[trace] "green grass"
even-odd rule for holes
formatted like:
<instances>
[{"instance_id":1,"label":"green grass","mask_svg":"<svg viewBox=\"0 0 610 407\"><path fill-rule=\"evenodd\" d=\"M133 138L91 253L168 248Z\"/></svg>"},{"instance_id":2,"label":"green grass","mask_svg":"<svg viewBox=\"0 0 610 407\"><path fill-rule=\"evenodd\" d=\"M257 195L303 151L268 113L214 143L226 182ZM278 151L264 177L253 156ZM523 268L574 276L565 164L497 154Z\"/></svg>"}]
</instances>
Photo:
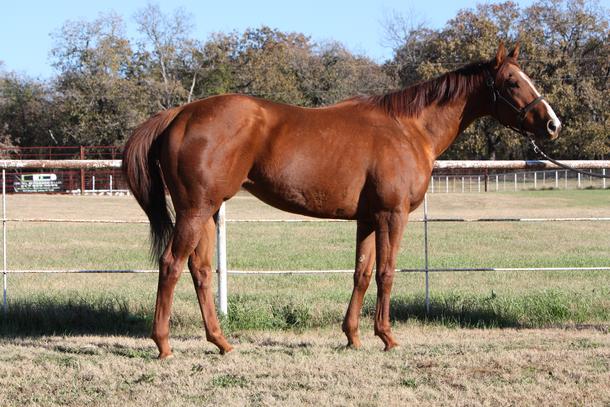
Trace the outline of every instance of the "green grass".
<instances>
[{"instance_id":1,"label":"green grass","mask_svg":"<svg viewBox=\"0 0 610 407\"><path fill-rule=\"evenodd\" d=\"M553 272L496 272L432 273L431 278L431 314L424 313L423 274L400 273L395 278L391 315L396 324L410 320L456 327L539 327L573 325L599 325L607 327L610 321L610 290L608 271L557 271ZM9 276L9 314L1 317L0 335L101 334L144 336L149 334L156 294L156 275L13 274ZM606 222L534 223L499 223L434 223L430 225L430 267L507 267L610 266L610 230ZM319 327L339 326L351 295L352 275L231 276L229 283L229 316L222 320L223 328L234 335L245 330L302 330ZM9 269L100 269L155 268L148 258L147 225L110 225L9 223ZM228 227L229 268L242 270L347 269L353 267L355 231L354 223L260 223L256 224L230 223ZM532 191L513 194L434 195L430 198L431 216L548 216L608 216L610 191ZM189 336L202 334L201 319L190 277L183 276L176 291L172 325L172 334ZM414 222L407 227L398 262L400 268L421 268L423 264L423 224ZM71 213L76 217L95 216L96 199L75 200L42 196L30 198L38 211L47 206L50 217L66 205L75 205ZM278 214L246 196L228 207L229 218L260 216L266 218ZM107 213L136 213L131 200L100 198ZM363 324L370 327L375 300L374 281L365 300Z\"/></svg>"}]
</instances>

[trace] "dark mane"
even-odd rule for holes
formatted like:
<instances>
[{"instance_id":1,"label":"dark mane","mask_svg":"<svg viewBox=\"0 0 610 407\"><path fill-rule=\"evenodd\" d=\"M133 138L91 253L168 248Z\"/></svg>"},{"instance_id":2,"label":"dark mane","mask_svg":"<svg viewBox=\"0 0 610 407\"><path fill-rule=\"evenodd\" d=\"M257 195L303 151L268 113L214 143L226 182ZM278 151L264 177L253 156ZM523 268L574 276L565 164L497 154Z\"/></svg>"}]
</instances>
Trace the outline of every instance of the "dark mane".
<instances>
[{"instance_id":1,"label":"dark mane","mask_svg":"<svg viewBox=\"0 0 610 407\"><path fill-rule=\"evenodd\" d=\"M400 90L381 95L367 96L362 97L363 101L381 109L391 116L418 116L424 108L435 102L441 105L453 102L480 85L483 78L482 74L485 69L489 69L490 61L471 63L452 72L446 73L436 78L415 84Z\"/></svg>"}]
</instances>

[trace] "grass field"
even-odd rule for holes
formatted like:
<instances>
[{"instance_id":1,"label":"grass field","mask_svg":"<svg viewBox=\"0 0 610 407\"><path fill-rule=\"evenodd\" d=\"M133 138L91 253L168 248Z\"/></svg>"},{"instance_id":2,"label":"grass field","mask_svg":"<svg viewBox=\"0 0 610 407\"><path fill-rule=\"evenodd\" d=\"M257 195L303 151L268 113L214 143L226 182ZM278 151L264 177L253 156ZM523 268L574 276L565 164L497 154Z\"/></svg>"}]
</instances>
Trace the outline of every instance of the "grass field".
<instances>
[{"instance_id":1,"label":"grass field","mask_svg":"<svg viewBox=\"0 0 610 407\"><path fill-rule=\"evenodd\" d=\"M387 354L380 352L381 342L371 336L375 289L372 285L365 301L362 328L366 346L362 352L345 351L339 325L351 292L351 275L231 276L229 283L229 317L221 321L237 350L223 359L205 342L192 283L185 275L177 287L172 325L177 358L167 363L156 362L154 344L145 338L149 334L156 289L156 275L51 275L29 274L9 275L9 312L0 325L0 405L143 405L199 405L204 404L255 405L333 404L337 405L474 404L609 404L610 396L607 383L610 378L610 272L592 272L562 271L554 272L476 272L431 275L432 313L423 312L423 274L401 274L396 277L391 312L401 350ZM610 266L610 222L571 222L565 223L431 223L431 267L499 267ZM147 225L9 223L9 269L117 269L154 267L147 257ZM355 224L349 223L266 224L229 223L229 269L345 269L353 267ZM430 199L430 217L610 217L610 191L588 190L477 194L433 194ZM131 197L14 196L8 198L8 218L114 219L143 220L143 215ZM228 219L283 219L295 216L270 209L245 193L228 202ZM411 268L423 266L423 224L413 222L406 231L398 267ZM412 217L422 217L419 209Z\"/></svg>"}]
</instances>

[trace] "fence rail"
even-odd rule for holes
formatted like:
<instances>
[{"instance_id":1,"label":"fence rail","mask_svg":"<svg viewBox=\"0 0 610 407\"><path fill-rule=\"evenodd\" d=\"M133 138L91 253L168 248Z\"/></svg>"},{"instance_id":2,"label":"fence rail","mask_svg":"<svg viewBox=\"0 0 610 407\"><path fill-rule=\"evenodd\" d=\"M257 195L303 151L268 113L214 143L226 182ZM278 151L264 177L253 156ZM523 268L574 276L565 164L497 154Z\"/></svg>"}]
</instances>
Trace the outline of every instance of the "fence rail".
<instances>
[{"instance_id":1,"label":"fence rail","mask_svg":"<svg viewBox=\"0 0 610 407\"><path fill-rule=\"evenodd\" d=\"M145 221L95 220L71 219L54 219L32 218L27 219L7 218L6 213L6 169L78 169L82 170L105 169L117 169L121 167L121 160L0 160L0 169L2 169L3 235L3 257L4 309L7 310L7 277L8 273L6 243L7 245L6 227L8 222L50 222L101 223L148 223ZM298 270L284 271L268 270L250 271L228 270L226 252L226 222L223 203L217 219L217 254L218 292L219 312L227 314L227 274L307 274L330 273L351 273L353 270ZM561 167L547 161L535 160L522 161L510 160L501 161L435 161L434 170L534 170L557 169ZM428 222L510 222L585 221L610 221L610 218L603 217L593 218L434 218L428 218L427 199L424 206L424 218L412 220L424 223L426 237ZM429 304L428 283L428 272L487 271L515 271L526 270L533 271L566 270L610 270L610 267L564 267L542 268L454 268L436 269L428 267L428 243L426 238L425 249L426 266L422 269L400 269L399 272L426 272L426 304ZM23 273L30 272L53 273L151 273L157 270L11 270L10 273ZM610 168L610 160L565 160L562 164L579 169L601 169ZM267 219L256 222L328 222L334 220L275 220ZM255 220L235 219L228 222L252 222Z\"/></svg>"},{"instance_id":2,"label":"fence rail","mask_svg":"<svg viewBox=\"0 0 610 407\"><path fill-rule=\"evenodd\" d=\"M470 160L437 160L434 165L434 170L463 170L467 169L510 170L525 170L562 169L559 166L548 161L542 160L500 160L492 161ZM0 169L37 169L41 168L62 169L109 169L121 167L121 160L86 160L75 159L71 160L0 160ZM599 169L610 168L610 160L561 160L560 163L578 169Z\"/></svg>"}]
</instances>

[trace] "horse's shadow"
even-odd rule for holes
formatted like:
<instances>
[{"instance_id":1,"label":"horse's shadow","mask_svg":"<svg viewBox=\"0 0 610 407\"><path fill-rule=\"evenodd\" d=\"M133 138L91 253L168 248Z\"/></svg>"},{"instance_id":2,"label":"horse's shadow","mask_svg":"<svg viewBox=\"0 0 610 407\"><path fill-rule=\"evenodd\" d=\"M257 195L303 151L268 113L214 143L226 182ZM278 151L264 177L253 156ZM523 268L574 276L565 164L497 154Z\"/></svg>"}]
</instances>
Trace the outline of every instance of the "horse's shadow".
<instances>
[{"instance_id":1,"label":"horse's shadow","mask_svg":"<svg viewBox=\"0 0 610 407\"><path fill-rule=\"evenodd\" d=\"M152 324L152 314L146 310L132 310L126 306L102 306L94 302L80 301L76 302L62 302L46 301L42 303L34 301L10 303L6 315L0 310L0 337L24 337L56 335L112 335L138 337L148 337ZM408 320L417 320L422 322L463 328L522 327L522 323L516 315L496 309L483 301L460 302L452 301L432 301L429 312L426 312L425 302L422 297L399 297L392 298L390 306L390 316L395 321L404 322ZM375 313L375 301L370 297L365 300L362 313L366 317L373 317ZM336 321L342 320L342 316L337 314Z\"/></svg>"},{"instance_id":2,"label":"horse's shadow","mask_svg":"<svg viewBox=\"0 0 610 407\"><path fill-rule=\"evenodd\" d=\"M32 337L54 335L114 335L138 337L144 337L150 335L151 316L143 312L133 312L124 307L101 306L86 301L70 302L60 302L46 301L42 304L34 301L10 303L6 313L0 311L0 337Z\"/></svg>"},{"instance_id":3,"label":"horse's shadow","mask_svg":"<svg viewBox=\"0 0 610 407\"><path fill-rule=\"evenodd\" d=\"M444 301L431 301L429 311L427 311L424 298L416 297L396 297L391 299L390 308L390 316L393 321L404 322L408 320L415 320L426 323L441 324L446 326L466 328L517 328L522 327L522 323L516 315L499 311L485 304L480 303L460 304ZM375 313L375 303L371 301L366 301L363 307L363 315L374 317Z\"/></svg>"}]
</instances>

